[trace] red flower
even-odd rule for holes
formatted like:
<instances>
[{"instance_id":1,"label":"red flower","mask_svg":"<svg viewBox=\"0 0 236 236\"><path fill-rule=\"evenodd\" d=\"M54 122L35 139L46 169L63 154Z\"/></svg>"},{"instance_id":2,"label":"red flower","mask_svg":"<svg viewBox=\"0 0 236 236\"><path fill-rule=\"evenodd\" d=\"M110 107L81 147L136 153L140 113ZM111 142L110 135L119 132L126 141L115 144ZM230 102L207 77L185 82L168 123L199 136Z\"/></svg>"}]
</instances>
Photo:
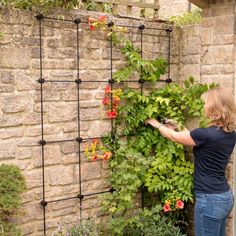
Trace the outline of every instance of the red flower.
<instances>
[{"instance_id":1,"label":"red flower","mask_svg":"<svg viewBox=\"0 0 236 236\"><path fill-rule=\"evenodd\" d=\"M111 88L108 84L105 89L105 94L111 93Z\"/></svg>"},{"instance_id":2,"label":"red flower","mask_svg":"<svg viewBox=\"0 0 236 236\"><path fill-rule=\"evenodd\" d=\"M113 155L112 154L111 152L107 152L103 155L103 159L106 160L111 159L109 158Z\"/></svg>"},{"instance_id":3,"label":"red flower","mask_svg":"<svg viewBox=\"0 0 236 236\"><path fill-rule=\"evenodd\" d=\"M163 208L164 212L167 212L171 210L170 205L171 204L166 203L168 204L165 204Z\"/></svg>"},{"instance_id":4,"label":"red flower","mask_svg":"<svg viewBox=\"0 0 236 236\"><path fill-rule=\"evenodd\" d=\"M104 15L102 15L98 17L98 21L102 22L102 23L106 21L107 19L108 18Z\"/></svg>"},{"instance_id":5,"label":"red flower","mask_svg":"<svg viewBox=\"0 0 236 236\"><path fill-rule=\"evenodd\" d=\"M108 117L112 119L115 118L116 118L117 114L117 111L115 110L111 111L108 111L107 113Z\"/></svg>"},{"instance_id":6,"label":"red flower","mask_svg":"<svg viewBox=\"0 0 236 236\"><path fill-rule=\"evenodd\" d=\"M90 30L92 31L95 30L95 26L92 24L88 25L90 26Z\"/></svg>"},{"instance_id":7,"label":"red flower","mask_svg":"<svg viewBox=\"0 0 236 236\"><path fill-rule=\"evenodd\" d=\"M96 161L98 157L97 157L96 153L92 158L93 161Z\"/></svg>"},{"instance_id":8,"label":"red flower","mask_svg":"<svg viewBox=\"0 0 236 236\"><path fill-rule=\"evenodd\" d=\"M102 105L108 105L109 103L109 98L105 96L103 99L102 103L104 104Z\"/></svg>"},{"instance_id":9,"label":"red flower","mask_svg":"<svg viewBox=\"0 0 236 236\"><path fill-rule=\"evenodd\" d=\"M178 200L176 203L176 208L181 209L185 208L184 207L184 202L182 200Z\"/></svg>"}]
</instances>

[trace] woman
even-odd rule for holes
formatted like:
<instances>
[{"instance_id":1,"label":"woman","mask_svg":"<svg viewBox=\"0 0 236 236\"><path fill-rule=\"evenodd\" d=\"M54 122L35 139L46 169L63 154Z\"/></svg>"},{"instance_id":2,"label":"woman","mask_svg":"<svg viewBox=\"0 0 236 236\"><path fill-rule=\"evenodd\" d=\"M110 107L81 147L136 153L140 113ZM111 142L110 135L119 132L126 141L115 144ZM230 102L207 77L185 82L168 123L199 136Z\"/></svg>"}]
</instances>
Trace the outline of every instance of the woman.
<instances>
[{"instance_id":1,"label":"woman","mask_svg":"<svg viewBox=\"0 0 236 236\"><path fill-rule=\"evenodd\" d=\"M194 146L193 150L194 156L194 164L195 168L194 173L194 188L196 199L194 214L195 236L225 236L226 219L233 207L234 202L234 198L226 179L225 174L225 170L235 145L236 136L235 131L235 121L236 109L233 97L231 93L225 89L219 87L206 92L202 97L205 103L205 115L210 120L208 128L198 128L191 131L185 130L177 132L169 125L164 125L153 119L148 119L145 123L149 124L158 129L163 136L172 141L183 145Z\"/></svg>"}]
</instances>

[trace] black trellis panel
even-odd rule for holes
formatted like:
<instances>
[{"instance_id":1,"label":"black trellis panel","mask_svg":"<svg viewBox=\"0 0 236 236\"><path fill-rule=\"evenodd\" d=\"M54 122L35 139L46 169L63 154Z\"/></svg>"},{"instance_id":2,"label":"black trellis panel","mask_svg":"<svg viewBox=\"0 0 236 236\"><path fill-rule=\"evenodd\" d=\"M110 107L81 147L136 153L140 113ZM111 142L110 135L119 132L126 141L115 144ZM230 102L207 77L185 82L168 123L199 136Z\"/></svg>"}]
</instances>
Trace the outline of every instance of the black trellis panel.
<instances>
[{"instance_id":1,"label":"black trellis panel","mask_svg":"<svg viewBox=\"0 0 236 236\"><path fill-rule=\"evenodd\" d=\"M98 82L110 84L111 90L113 90L114 83L117 83L113 79L113 43L111 38L110 41L110 78L108 81L104 80L96 81L98 80L82 81L80 78L80 36L79 31L81 23L86 23L88 22L83 22L78 18L73 20L65 19L60 19L51 17L47 17L39 13L36 17L39 23L39 37L40 57L39 61L40 65L40 71L39 78L37 81L40 85L40 95L41 113L40 111L41 119L41 140L38 142L41 147L42 173L42 199L40 203L42 207L43 215L43 223L44 227L43 231L45 236L47 232L46 217L46 208L48 204L74 199L79 199L80 207L80 219L83 220L82 209L82 202L84 198L91 196L108 193L112 193L116 190L112 188L106 191L83 194L82 187L81 157L81 143L86 142L94 138L99 139L104 137L83 138L81 137L80 128L80 89L81 83L94 82ZM75 81L65 80L45 80L43 77L43 59L42 32L42 24L43 20L58 21L62 21L71 23L76 25L76 37L77 73L77 77ZM44 138L44 100L43 87L44 83L76 83L77 89L77 139L58 140L46 141ZM62 142L77 142L79 149L78 153L79 157L79 192L76 196L59 199L48 201L46 200L45 191L45 151L44 149L45 145L56 143L60 143ZM136 26L118 25L119 26L130 28L135 28L140 30L141 38L140 42L141 44L141 57L143 57L143 29L149 29L158 30L167 32L168 42L168 79L164 80L159 80L158 82L172 83L170 76L170 42L172 29L147 27L143 25ZM142 67L141 70L141 75L139 80L133 80L121 82L122 83L132 82L140 84L141 93L143 93L144 86L144 82L147 83L150 81L144 81L142 77ZM114 121L115 120L111 119L111 133L113 138L115 134L114 131ZM111 21L108 25L112 33L112 26L115 24ZM142 189L142 208L144 207L143 188ZM111 110L113 110L113 99L111 95ZM119 137L126 136L123 135Z\"/></svg>"}]
</instances>

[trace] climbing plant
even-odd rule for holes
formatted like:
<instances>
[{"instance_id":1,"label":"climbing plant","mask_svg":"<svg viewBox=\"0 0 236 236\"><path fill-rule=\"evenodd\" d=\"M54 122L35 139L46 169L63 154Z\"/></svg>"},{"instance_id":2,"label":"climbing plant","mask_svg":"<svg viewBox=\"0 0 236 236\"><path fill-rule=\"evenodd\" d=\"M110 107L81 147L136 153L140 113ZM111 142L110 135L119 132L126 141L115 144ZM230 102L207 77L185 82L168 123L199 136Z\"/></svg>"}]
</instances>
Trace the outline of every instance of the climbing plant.
<instances>
[{"instance_id":1,"label":"climbing plant","mask_svg":"<svg viewBox=\"0 0 236 236\"><path fill-rule=\"evenodd\" d=\"M163 88L159 89L154 89L148 93L144 93L124 86L120 98L119 105L116 110L116 115L109 118L115 119L115 133L109 134L103 139L104 144L113 154L109 160L110 170L110 184L116 190L113 194L104 196L103 206L105 211L110 213L112 217L110 225L111 232L122 236L126 227L132 222L133 218L131 213L135 206L135 198L141 187L145 186L150 194L154 193L156 196L156 204L161 204L165 213L173 218L189 202L193 202L193 163L186 159L183 145L177 144L166 139L160 135L159 131L149 126L145 125L145 121L149 118L154 118L162 121L166 117L172 119L179 123L179 131L185 127L187 120L191 119L195 117L203 118L203 101L200 96L214 85L200 84L195 82L191 76L182 86L176 83L168 84ZM143 59L140 54L140 49L136 48L123 34L124 30L117 27L113 26L109 36L115 46L120 49L121 54L124 56L126 64L123 68L113 73L113 79L118 83L131 79L134 75L144 81L155 82L159 80L161 75L165 74L167 63L164 59L158 58L151 60ZM98 27L105 27L106 21L104 18L100 19L89 18L90 29L94 30ZM125 136L126 138L120 139Z\"/></svg>"}]
</instances>

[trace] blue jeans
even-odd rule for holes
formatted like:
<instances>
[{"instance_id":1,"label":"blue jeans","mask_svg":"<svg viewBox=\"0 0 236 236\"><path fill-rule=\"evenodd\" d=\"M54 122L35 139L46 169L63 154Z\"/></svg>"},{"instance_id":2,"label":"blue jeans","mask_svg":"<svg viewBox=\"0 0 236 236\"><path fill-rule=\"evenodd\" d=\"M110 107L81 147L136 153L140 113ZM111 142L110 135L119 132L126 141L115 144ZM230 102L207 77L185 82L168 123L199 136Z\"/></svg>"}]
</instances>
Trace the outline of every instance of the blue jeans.
<instances>
[{"instance_id":1,"label":"blue jeans","mask_svg":"<svg viewBox=\"0 0 236 236\"><path fill-rule=\"evenodd\" d=\"M194 218L195 236L225 236L225 230L227 217L232 209L234 204L234 198L231 190L228 191L223 193L217 194L206 194L197 192L195 193L196 197L196 201L194 211Z\"/></svg>"}]
</instances>

